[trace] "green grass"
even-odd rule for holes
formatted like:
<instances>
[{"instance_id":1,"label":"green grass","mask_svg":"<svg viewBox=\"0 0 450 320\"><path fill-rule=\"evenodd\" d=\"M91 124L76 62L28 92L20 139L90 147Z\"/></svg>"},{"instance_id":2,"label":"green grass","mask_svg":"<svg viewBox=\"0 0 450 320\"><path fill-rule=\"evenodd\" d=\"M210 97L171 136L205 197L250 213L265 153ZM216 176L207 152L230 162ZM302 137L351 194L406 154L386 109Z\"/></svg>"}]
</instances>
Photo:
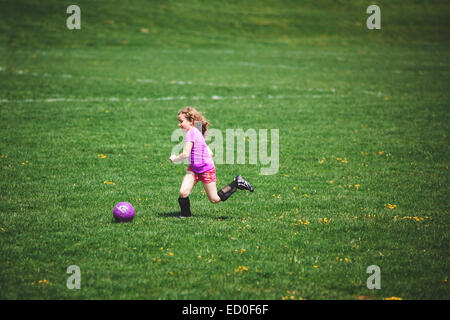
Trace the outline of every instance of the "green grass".
<instances>
[{"instance_id":1,"label":"green grass","mask_svg":"<svg viewBox=\"0 0 450 320\"><path fill-rule=\"evenodd\" d=\"M367 2L285 1L151 1L80 1L83 29L69 32L65 26L67 4L57 1L21 1L1 1L0 29L0 299L285 299L344 299L400 297L404 299L449 299L448 275L449 265L449 173L449 25L450 6L444 1L380 1L383 30L366 30ZM171 164L168 158L175 143L170 138L177 125L177 111L188 104L196 107L211 120L211 129L234 129L280 129L279 173L267 176L260 175L261 164L217 164L217 185L224 186L239 172L255 186L255 193L237 192L226 203L211 205L199 184L190 196L194 218L178 220L178 191L187 166ZM113 223L112 208L119 201L130 201L137 211L133 223ZM68 290L66 267L75 264L81 268L81 290ZM381 290L368 290L366 267L377 264L381 269Z\"/></svg>"}]
</instances>

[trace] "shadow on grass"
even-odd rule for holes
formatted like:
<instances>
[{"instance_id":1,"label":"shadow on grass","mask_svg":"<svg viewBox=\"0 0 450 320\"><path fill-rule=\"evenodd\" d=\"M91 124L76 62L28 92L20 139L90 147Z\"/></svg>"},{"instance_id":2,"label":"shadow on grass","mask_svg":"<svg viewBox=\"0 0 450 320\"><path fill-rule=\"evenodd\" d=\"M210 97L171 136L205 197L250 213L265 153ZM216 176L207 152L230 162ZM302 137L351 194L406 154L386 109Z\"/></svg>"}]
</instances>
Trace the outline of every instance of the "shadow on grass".
<instances>
[{"instance_id":1,"label":"shadow on grass","mask_svg":"<svg viewBox=\"0 0 450 320\"><path fill-rule=\"evenodd\" d=\"M126 221L118 220L117 220L113 218L111 221L112 224L122 224L131 223L134 219Z\"/></svg>"},{"instance_id":2,"label":"shadow on grass","mask_svg":"<svg viewBox=\"0 0 450 320\"><path fill-rule=\"evenodd\" d=\"M161 217L174 217L179 218L180 214L181 214L180 211L175 212L161 213L158 213L158 216Z\"/></svg>"},{"instance_id":3,"label":"shadow on grass","mask_svg":"<svg viewBox=\"0 0 450 320\"><path fill-rule=\"evenodd\" d=\"M181 213L178 211L176 212L171 212L163 213L161 212L156 214L160 217L162 217L173 218L171 217L179 218L179 217ZM212 216L197 215L193 214L191 218L199 217L204 218L206 217L209 218L216 220L221 221L229 219L229 217L225 216L216 217Z\"/></svg>"}]
</instances>

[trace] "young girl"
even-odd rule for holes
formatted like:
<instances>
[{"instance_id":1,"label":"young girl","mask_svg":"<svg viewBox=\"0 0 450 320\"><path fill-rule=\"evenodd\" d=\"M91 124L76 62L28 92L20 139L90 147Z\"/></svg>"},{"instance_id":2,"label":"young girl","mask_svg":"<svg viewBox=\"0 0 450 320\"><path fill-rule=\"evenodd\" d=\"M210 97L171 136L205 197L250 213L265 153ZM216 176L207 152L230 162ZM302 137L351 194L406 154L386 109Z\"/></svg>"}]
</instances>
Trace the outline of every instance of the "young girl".
<instances>
[{"instance_id":1,"label":"young girl","mask_svg":"<svg viewBox=\"0 0 450 320\"><path fill-rule=\"evenodd\" d=\"M169 159L173 162L182 161L190 156L190 164L184 177L180 189L178 201L181 209L181 218L189 217L191 216L189 196L193 188L198 181L202 181L206 193L211 203L215 204L221 201L226 201L237 189L244 190L254 191L253 187L240 175L236 176L232 182L217 192L216 181L216 173L214 163L212 159L213 154L210 149L206 144L204 136L210 123L194 108L190 107L182 108L178 113L179 127L186 132L184 149L182 153L178 156L172 155ZM195 123L201 124L201 133L195 125Z\"/></svg>"}]
</instances>

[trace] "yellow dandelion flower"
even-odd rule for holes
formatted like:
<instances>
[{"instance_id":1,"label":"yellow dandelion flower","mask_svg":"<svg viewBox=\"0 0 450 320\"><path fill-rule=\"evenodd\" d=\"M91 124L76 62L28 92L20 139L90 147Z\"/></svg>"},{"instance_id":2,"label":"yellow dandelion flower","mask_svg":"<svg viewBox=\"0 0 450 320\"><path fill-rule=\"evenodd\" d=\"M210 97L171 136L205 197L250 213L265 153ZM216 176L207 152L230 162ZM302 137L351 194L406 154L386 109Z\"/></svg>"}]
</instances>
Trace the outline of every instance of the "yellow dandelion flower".
<instances>
[{"instance_id":1,"label":"yellow dandelion flower","mask_svg":"<svg viewBox=\"0 0 450 320\"><path fill-rule=\"evenodd\" d=\"M100 154L96 157L103 159L107 158L107 156L103 154Z\"/></svg>"},{"instance_id":2,"label":"yellow dandelion flower","mask_svg":"<svg viewBox=\"0 0 450 320\"><path fill-rule=\"evenodd\" d=\"M393 296L391 297L382 299L385 300L404 300L402 298Z\"/></svg>"},{"instance_id":3,"label":"yellow dandelion flower","mask_svg":"<svg viewBox=\"0 0 450 320\"><path fill-rule=\"evenodd\" d=\"M248 271L248 268L244 266L237 266L239 267L235 269L234 272L237 273L241 273L245 271Z\"/></svg>"},{"instance_id":4,"label":"yellow dandelion flower","mask_svg":"<svg viewBox=\"0 0 450 320\"><path fill-rule=\"evenodd\" d=\"M169 253L170 256L174 256L174 253L172 252Z\"/></svg>"},{"instance_id":5,"label":"yellow dandelion flower","mask_svg":"<svg viewBox=\"0 0 450 320\"><path fill-rule=\"evenodd\" d=\"M318 268L318 265L315 265L312 267L317 268Z\"/></svg>"}]
</instances>

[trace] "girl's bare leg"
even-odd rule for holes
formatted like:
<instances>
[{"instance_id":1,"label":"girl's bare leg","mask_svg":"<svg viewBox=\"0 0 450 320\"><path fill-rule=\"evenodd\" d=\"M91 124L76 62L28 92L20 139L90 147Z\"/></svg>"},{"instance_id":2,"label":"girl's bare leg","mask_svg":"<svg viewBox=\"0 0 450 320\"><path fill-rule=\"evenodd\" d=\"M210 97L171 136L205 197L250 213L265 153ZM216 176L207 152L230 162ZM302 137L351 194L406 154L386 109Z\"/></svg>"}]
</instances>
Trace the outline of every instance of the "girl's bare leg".
<instances>
[{"instance_id":1,"label":"girl's bare leg","mask_svg":"<svg viewBox=\"0 0 450 320\"><path fill-rule=\"evenodd\" d=\"M187 171L187 172L183 179L182 184L180 188L179 195L182 198L187 198L190 194L193 188L197 182L194 178L194 173L190 171Z\"/></svg>"},{"instance_id":2,"label":"girl's bare leg","mask_svg":"<svg viewBox=\"0 0 450 320\"><path fill-rule=\"evenodd\" d=\"M220 197L218 195L217 191L216 182L212 182L208 183L203 182L203 186L206 193L211 203L215 204L221 201Z\"/></svg>"}]
</instances>

